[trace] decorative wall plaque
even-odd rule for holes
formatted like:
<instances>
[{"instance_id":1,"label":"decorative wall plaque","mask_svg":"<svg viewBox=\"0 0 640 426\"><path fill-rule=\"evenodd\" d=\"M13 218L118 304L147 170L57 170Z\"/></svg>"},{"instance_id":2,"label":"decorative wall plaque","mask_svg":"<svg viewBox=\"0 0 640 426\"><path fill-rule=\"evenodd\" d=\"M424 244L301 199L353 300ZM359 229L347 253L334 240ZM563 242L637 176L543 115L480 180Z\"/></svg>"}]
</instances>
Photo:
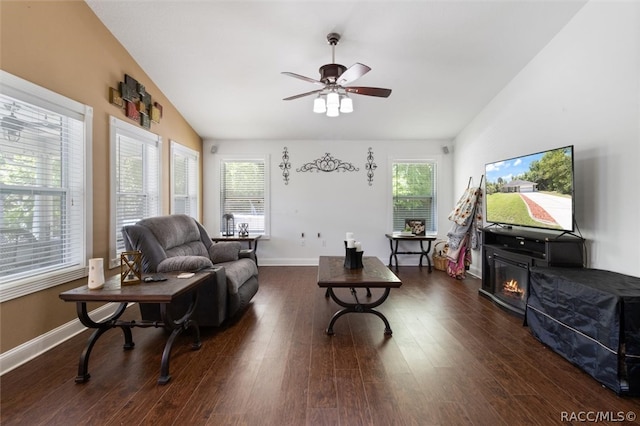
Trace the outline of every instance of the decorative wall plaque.
<instances>
[{"instance_id":1,"label":"decorative wall plaque","mask_svg":"<svg viewBox=\"0 0 640 426\"><path fill-rule=\"evenodd\" d=\"M291 164L289 161L288 148L284 147L282 158L283 161L281 162L279 166L282 171L283 179L285 183L285 185L288 185L290 172L289 171L291 168Z\"/></svg>"},{"instance_id":2,"label":"decorative wall plaque","mask_svg":"<svg viewBox=\"0 0 640 426\"><path fill-rule=\"evenodd\" d=\"M132 120L137 122L142 127L149 129L152 122L159 123L163 113L162 105L152 101L152 96L146 92L146 88L130 75L125 74L124 81L118 82L118 89L109 87L109 102L112 104L124 109L125 115Z\"/></svg>"},{"instance_id":3,"label":"decorative wall plaque","mask_svg":"<svg viewBox=\"0 0 640 426\"><path fill-rule=\"evenodd\" d=\"M371 147L370 146L368 150L367 161L365 167L367 175L367 179L369 187L370 186L372 186L373 179L374 175L374 172L377 167L377 166L374 162L373 152Z\"/></svg>"},{"instance_id":4,"label":"decorative wall plaque","mask_svg":"<svg viewBox=\"0 0 640 426\"><path fill-rule=\"evenodd\" d=\"M339 171L347 172L360 171L353 164L334 158L330 153L326 153L324 156L311 162L305 164L300 168L296 169L297 172L306 172L310 171L323 172L341 172Z\"/></svg>"}]
</instances>

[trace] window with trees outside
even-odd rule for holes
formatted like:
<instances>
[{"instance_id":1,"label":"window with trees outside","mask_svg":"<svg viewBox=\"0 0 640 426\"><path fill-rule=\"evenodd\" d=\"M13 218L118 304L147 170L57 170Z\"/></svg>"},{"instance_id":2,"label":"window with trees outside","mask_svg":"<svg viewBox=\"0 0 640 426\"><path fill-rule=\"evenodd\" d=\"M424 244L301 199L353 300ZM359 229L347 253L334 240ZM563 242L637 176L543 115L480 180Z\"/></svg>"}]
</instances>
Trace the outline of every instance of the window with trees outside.
<instances>
[{"instance_id":1,"label":"window with trees outside","mask_svg":"<svg viewBox=\"0 0 640 426\"><path fill-rule=\"evenodd\" d=\"M199 153L171 140L171 214L186 214L198 220L199 196Z\"/></svg>"},{"instance_id":2,"label":"window with trees outside","mask_svg":"<svg viewBox=\"0 0 640 426\"><path fill-rule=\"evenodd\" d=\"M419 161L394 161L391 168L392 172L393 231L404 231L406 219L421 219L425 221L425 233L437 233L436 200L436 163L432 161Z\"/></svg>"},{"instance_id":3,"label":"window with trees outside","mask_svg":"<svg viewBox=\"0 0 640 426\"><path fill-rule=\"evenodd\" d=\"M111 157L111 219L110 264L111 268L119 266L119 254L126 249L121 231L123 226L134 224L142 219L159 215L161 210L161 137L139 127L111 116L110 123Z\"/></svg>"},{"instance_id":4,"label":"window with trees outside","mask_svg":"<svg viewBox=\"0 0 640 426\"><path fill-rule=\"evenodd\" d=\"M221 159L220 168L221 173L220 180L220 229L225 230L224 214L233 214L236 227L241 223L248 223L249 234L269 235L268 207L269 203L267 181L268 183L268 161L264 158L259 159Z\"/></svg>"},{"instance_id":5,"label":"window with trees outside","mask_svg":"<svg viewBox=\"0 0 640 426\"><path fill-rule=\"evenodd\" d=\"M87 276L86 267L92 244L92 203L90 198L92 182L89 164L91 160L92 108L0 70L0 298L1 302Z\"/></svg>"}]
</instances>

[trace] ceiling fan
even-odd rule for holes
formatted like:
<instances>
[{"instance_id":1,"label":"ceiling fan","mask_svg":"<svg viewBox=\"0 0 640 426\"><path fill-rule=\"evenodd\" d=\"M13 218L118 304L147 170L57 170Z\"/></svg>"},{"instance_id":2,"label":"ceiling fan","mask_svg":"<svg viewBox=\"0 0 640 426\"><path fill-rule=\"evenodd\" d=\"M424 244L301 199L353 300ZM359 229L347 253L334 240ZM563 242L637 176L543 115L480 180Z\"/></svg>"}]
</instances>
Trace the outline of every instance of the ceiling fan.
<instances>
[{"instance_id":1,"label":"ceiling fan","mask_svg":"<svg viewBox=\"0 0 640 426\"><path fill-rule=\"evenodd\" d=\"M297 78L323 87L322 88L288 97L282 100L292 100L311 95L317 94L314 104L314 112L321 113L327 112L327 116L333 117L338 116L340 112L348 113L353 111L353 105L348 93L387 98L391 93L391 89L357 86L345 86L369 72L372 68L360 63L356 63L348 68L343 65L335 63L335 46L340 42L340 34L331 33L327 35L327 41L332 47L332 63L319 67L320 79L318 80L290 72L282 72L282 74Z\"/></svg>"}]
</instances>

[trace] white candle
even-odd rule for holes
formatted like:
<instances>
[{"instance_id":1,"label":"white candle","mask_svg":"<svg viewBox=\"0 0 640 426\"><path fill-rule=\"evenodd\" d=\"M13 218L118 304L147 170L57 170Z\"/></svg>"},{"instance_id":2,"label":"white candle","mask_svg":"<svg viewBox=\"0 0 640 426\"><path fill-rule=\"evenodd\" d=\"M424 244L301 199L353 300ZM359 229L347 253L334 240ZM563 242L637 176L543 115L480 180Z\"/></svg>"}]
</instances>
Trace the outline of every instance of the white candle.
<instances>
[{"instance_id":1,"label":"white candle","mask_svg":"<svg viewBox=\"0 0 640 426\"><path fill-rule=\"evenodd\" d=\"M355 242L355 248L357 252L359 252L363 251L362 248L361 242Z\"/></svg>"},{"instance_id":2,"label":"white candle","mask_svg":"<svg viewBox=\"0 0 640 426\"><path fill-rule=\"evenodd\" d=\"M88 289L99 289L103 287L105 283L103 260L102 258L93 258L89 260Z\"/></svg>"},{"instance_id":3,"label":"white candle","mask_svg":"<svg viewBox=\"0 0 640 426\"><path fill-rule=\"evenodd\" d=\"M351 232L347 232L346 234L346 238L344 239L349 240L354 238L354 234Z\"/></svg>"},{"instance_id":4,"label":"white candle","mask_svg":"<svg viewBox=\"0 0 640 426\"><path fill-rule=\"evenodd\" d=\"M357 247L354 245L356 244L355 240L351 238L352 239L347 239L347 248L353 248Z\"/></svg>"}]
</instances>

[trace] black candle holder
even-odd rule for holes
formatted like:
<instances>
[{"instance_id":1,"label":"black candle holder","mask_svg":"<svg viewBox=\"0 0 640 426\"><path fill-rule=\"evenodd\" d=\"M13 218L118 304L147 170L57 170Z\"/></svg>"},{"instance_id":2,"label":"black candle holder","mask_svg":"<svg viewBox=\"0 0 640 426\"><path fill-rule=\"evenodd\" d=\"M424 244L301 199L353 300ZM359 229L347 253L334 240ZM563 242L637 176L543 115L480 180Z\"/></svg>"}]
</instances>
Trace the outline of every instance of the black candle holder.
<instances>
[{"instance_id":1,"label":"black candle holder","mask_svg":"<svg viewBox=\"0 0 640 426\"><path fill-rule=\"evenodd\" d=\"M363 269L362 257L363 259L363 251L356 251L356 248L350 248L346 247L347 243L345 240L345 248L346 252L345 256L344 267L348 269Z\"/></svg>"}]
</instances>

